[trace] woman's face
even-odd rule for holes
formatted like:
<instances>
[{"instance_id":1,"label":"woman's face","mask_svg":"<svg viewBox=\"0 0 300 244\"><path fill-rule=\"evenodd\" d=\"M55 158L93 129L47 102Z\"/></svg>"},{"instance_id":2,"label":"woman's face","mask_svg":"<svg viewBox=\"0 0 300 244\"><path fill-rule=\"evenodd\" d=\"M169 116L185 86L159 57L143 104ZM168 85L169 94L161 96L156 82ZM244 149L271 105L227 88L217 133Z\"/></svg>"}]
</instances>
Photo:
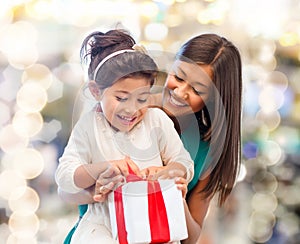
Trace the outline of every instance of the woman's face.
<instances>
[{"instance_id":1,"label":"woman's face","mask_svg":"<svg viewBox=\"0 0 300 244\"><path fill-rule=\"evenodd\" d=\"M201 110L205 105L208 100L211 89L212 84L211 79L212 81L213 73L210 65L199 65L178 60L176 60L167 78L163 95L163 106L167 113L171 115L176 116L184 115L197 112Z\"/></svg>"},{"instance_id":2,"label":"woman's face","mask_svg":"<svg viewBox=\"0 0 300 244\"><path fill-rule=\"evenodd\" d=\"M143 78L126 78L120 80L114 84L110 87L105 89L101 97L101 107L104 114L109 123L118 131L129 131L143 119L147 110L148 99L150 94L150 83L147 79Z\"/></svg>"}]
</instances>

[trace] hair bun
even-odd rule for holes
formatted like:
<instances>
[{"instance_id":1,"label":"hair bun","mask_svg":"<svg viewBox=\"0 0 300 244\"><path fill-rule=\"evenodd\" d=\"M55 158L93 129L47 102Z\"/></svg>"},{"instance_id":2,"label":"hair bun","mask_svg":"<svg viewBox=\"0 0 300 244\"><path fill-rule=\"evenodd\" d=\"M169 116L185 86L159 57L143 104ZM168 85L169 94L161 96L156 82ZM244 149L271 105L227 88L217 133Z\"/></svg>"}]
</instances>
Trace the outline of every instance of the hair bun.
<instances>
[{"instance_id":1,"label":"hair bun","mask_svg":"<svg viewBox=\"0 0 300 244\"><path fill-rule=\"evenodd\" d=\"M100 46L96 46L98 47L93 47L91 50L91 56L94 57L98 55L102 50L102 47Z\"/></svg>"}]
</instances>

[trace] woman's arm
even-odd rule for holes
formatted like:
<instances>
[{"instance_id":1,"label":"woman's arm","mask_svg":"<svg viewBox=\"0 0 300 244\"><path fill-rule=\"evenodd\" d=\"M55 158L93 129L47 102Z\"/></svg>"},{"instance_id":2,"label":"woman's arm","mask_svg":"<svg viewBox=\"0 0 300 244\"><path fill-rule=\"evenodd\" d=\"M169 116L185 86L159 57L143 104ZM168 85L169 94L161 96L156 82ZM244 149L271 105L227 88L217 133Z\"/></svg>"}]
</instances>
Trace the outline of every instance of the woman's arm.
<instances>
[{"instance_id":1,"label":"woman's arm","mask_svg":"<svg viewBox=\"0 0 300 244\"><path fill-rule=\"evenodd\" d=\"M207 177L203 180L199 180L197 184L190 194L190 195L186 201L184 201L186 220L188 232L188 237L187 239L182 241L183 244L196 244L199 238L205 217L207 213L212 196L208 198L204 196L204 195L201 191L206 185L209 179L209 177Z\"/></svg>"}]
</instances>

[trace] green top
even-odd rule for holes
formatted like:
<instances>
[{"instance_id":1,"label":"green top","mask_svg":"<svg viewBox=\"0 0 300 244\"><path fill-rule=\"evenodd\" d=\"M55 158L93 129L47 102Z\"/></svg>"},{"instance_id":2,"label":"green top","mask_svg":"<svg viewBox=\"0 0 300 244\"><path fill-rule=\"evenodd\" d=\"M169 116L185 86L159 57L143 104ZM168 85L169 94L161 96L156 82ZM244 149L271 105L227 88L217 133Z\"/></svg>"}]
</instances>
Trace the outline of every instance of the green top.
<instances>
[{"instance_id":1,"label":"green top","mask_svg":"<svg viewBox=\"0 0 300 244\"><path fill-rule=\"evenodd\" d=\"M191 126L189 126L181 135L181 139L183 143L185 148L190 154L194 162L194 176L192 180L189 184L188 187L188 191L191 191L196 185L201 176L208 167L208 164L209 160L207 160L207 156L209 148L209 143L205 141L201 140L198 139L201 138L199 131L195 131L195 127Z\"/></svg>"},{"instance_id":2,"label":"green top","mask_svg":"<svg viewBox=\"0 0 300 244\"><path fill-rule=\"evenodd\" d=\"M86 211L87 211L88 205L86 204L82 205L79 205L78 208L79 214L79 218L77 222L69 232L64 241L63 244L70 244L72 236L78 225L80 220Z\"/></svg>"}]
</instances>

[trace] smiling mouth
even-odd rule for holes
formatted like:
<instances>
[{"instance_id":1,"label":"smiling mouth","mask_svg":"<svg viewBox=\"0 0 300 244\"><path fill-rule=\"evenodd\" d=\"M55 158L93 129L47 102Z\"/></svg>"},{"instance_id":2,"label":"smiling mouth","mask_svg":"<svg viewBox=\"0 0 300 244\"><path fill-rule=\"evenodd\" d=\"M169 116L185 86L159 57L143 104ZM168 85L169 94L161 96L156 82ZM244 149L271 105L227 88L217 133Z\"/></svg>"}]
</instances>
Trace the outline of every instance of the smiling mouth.
<instances>
[{"instance_id":1,"label":"smiling mouth","mask_svg":"<svg viewBox=\"0 0 300 244\"><path fill-rule=\"evenodd\" d=\"M125 124L131 124L135 121L137 117L135 116L136 117L127 116L117 115L118 118Z\"/></svg>"},{"instance_id":2,"label":"smiling mouth","mask_svg":"<svg viewBox=\"0 0 300 244\"><path fill-rule=\"evenodd\" d=\"M184 102L182 102L182 100L177 99L170 91L169 96L170 94L169 100L172 105L179 107L183 107L188 106L188 104Z\"/></svg>"}]
</instances>

